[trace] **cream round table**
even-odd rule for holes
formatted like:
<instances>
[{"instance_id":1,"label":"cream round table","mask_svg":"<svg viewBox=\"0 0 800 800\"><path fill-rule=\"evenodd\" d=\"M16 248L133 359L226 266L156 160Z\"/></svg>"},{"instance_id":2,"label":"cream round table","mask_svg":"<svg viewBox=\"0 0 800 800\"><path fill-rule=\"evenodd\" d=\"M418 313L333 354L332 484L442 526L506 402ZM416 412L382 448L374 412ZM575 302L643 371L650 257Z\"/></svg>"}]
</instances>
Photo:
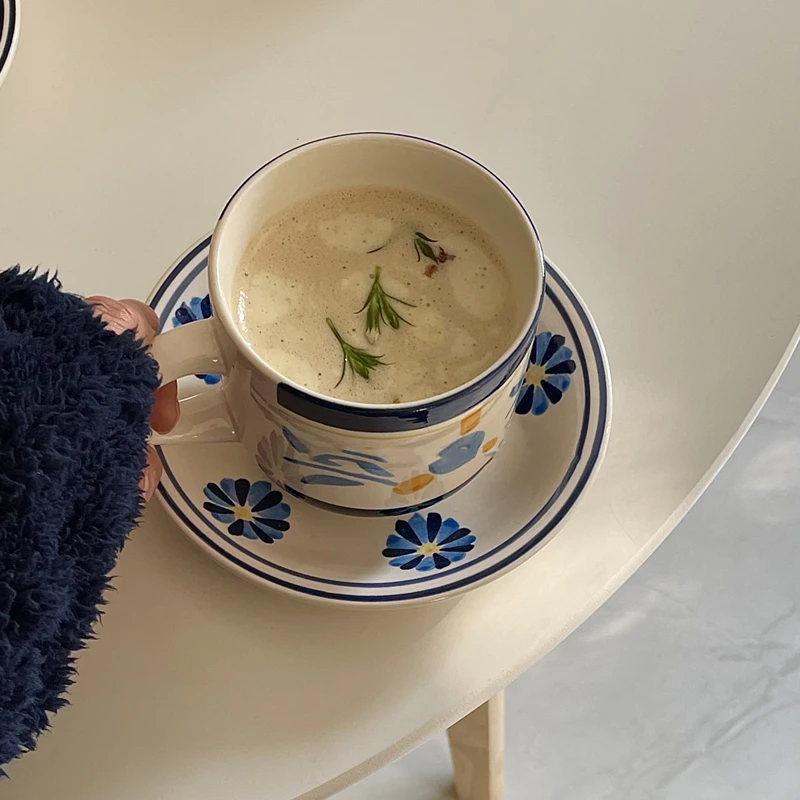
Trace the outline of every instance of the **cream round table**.
<instances>
[{"instance_id":1,"label":"cream round table","mask_svg":"<svg viewBox=\"0 0 800 800\"><path fill-rule=\"evenodd\" d=\"M485 162L511 183L537 222L546 250L587 300L604 336L612 366L615 407L607 458L594 485L569 523L548 546L510 575L459 600L387 612L316 607L258 590L206 559L154 504L123 553L99 637L79 659L80 678L38 750L10 766L6 799L104 800L325 797L383 765L484 704L590 615L657 547L713 477L759 409L793 347L800 312L796 222L800 202L799 5L792 0L763 3L730 0L722 11L698 0L534 3L517 0L404 0L156 2L26 0L16 60L0 93L0 262L56 267L69 290L143 298L170 261L210 227L229 192L260 162L299 141L350 129L409 131L452 144ZM497 782L472 783L500 753L500 697L454 728L462 795L497 797Z\"/></svg>"}]
</instances>

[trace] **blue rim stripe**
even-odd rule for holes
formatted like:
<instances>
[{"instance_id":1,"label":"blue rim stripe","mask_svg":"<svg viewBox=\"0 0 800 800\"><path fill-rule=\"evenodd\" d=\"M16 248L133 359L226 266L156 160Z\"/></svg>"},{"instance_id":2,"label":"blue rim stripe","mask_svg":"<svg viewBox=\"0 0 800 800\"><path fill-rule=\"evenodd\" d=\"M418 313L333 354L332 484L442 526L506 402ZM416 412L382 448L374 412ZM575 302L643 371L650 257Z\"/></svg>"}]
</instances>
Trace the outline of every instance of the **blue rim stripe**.
<instances>
[{"instance_id":1,"label":"blue rim stripe","mask_svg":"<svg viewBox=\"0 0 800 800\"><path fill-rule=\"evenodd\" d=\"M163 484L159 488L162 498L191 531L226 559L261 578L301 593L332 599L362 602L393 602L432 596L468 585L502 569L540 543L570 511L591 476L602 449L608 413L608 391L602 350L586 313L569 287L554 268L546 261L548 275L568 297L582 323L592 347L593 355L598 366L599 408L595 436L586 465L575 487L561 508L539 533L517 551L479 573L464 578L458 582L415 592L392 595L367 596L326 592L288 582L255 568L223 549L198 528L178 507ZM564 479L543 508L515 534L486 554L447 571L447 576L475 565L504 549L525 534L554 504L572 477L580 461L587 437L591 399L586 358L577 332L562 303L548 288L547 294L564 320L575 344L583 373L586 399L578 446ZM240 551L274 569L303 579L331 585L353 586L361 588L382 588L416 584L443 577L437 574L400 582L358 583L319 578L294 571L256 556L228 538L205 518L187 496L177 481L164 455L163 450L158 447L165 471L180 496L215 534ZM211 241L208 236L181 259L154 295L151 305L156 305L177 276ZM205 266L205 259L191 271L192 278L181 281L181 291ZM172 301L161 316L167 318L177 293L173 293Z\"/></svg>"}]
</instances>

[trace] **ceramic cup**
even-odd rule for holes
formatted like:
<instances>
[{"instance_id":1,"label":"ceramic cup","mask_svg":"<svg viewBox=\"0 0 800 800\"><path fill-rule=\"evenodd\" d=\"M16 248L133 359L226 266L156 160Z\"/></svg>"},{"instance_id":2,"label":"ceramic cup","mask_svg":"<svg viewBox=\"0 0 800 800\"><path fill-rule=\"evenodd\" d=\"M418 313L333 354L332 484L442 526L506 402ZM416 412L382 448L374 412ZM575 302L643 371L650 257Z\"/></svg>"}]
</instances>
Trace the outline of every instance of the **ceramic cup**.
<instances>
[{"instance_id":1,"label":"ceramic cup","mask_svg":"<svg viewBox=\"0 0 800 800\"><path fill-rule=\"evenodd\" d=\"M351 133L306 143L275 158L249 176L228 201L213 231L208 268L213 317L159 335L151 348L165 382L195 373L219 373L225 377L216 389L182 402L182 424L174 434L159 438L161 443L239 440L272 482L297 495L348 509L395 512L430 503L457 489L488 463L502 443L529 355L544 292L544 258L536 230L522 205L503 182L478 162L451 148L416 137L386 133ZM394 187L425 194L456 208L486 231L509 269L521 322L513 343L489 368L464 385L429 399L402 404L370 405L333 399L307 389L273 369L243 337L236 325L232 303L236 267L252 239L269 219L291 205L322 192L361 185Z\"/></svg>"}]
</instances>

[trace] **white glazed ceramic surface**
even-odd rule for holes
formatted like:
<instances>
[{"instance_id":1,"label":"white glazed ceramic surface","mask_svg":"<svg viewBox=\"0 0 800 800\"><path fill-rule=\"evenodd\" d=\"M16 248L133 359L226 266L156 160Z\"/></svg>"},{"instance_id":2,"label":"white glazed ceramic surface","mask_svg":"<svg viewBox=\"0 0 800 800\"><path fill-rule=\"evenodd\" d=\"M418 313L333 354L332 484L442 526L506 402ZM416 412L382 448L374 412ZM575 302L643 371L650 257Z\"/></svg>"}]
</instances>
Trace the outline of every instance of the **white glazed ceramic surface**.
<instances>
[{"instance_id":1,"label":"white glazed ceramic surface","mask_svg":"<svg viewBox=\"0 0 800 800\"><path fill-rule=\"evenodd\" d=\"M184 407L184 426L163 441L173 442L228 438L240 441L273 482L300 495L351 510L398 510L442 498L476 475L494 455L502 443L513 408L512 392L525 370L543 297L544 265L538 234L523 207L503 182L476 161L445 146L406 134L356 133L325 138L298 147L275 158L248 178L228 202L213 233L208 260L210 302L216 318L157 340L153 348L166 380L191 373L221 371L227 376L216 394L218 424L214 426L213 398ZM231 305L236 268L251 241L267 220L291 204L340 186L385 185L416 191L445 202L478 223L491 237L513 280L518 326L514 341L489 368L464 385L436 397L413 403L370 405L336 401L302 387L272 369L240 334ZM574 364L567 358L553 365L551 397L560 392L558 385L569 381Z\"/></svg>"},{"instance_id":2,"label":"white glazed ceramic surface","mask_svg":"<svg viewBox=\"0 0 800 800\"><path fill-rule=\"evenodd\" d=\"M0 0L0 85L2 85L13 59L17 43L19 28L19 14L20 10L18 0Z\"/></svg>"},{"instance_id":3,"label":"white glazed ceramic surface","mask_svg":"<svg viewBox=\"0 0 800 800\"><path fill-rule=\"evenodd\" d=\"M209 554L248 579L307 598L344 603L391 604L421 602L463 592L501 575L526 559L558 530L585 491L603 456L610 419L610 391L608 369L600 337L585 307L560 272L548 264L547 290L533 351L524 371L496 402L497 410L511 419L505 448L497 455L482 409L445 432L462 444L443 451L439 468L430 469L435 483L443 467L475 463L477 472L494 460L494 464L460 490L433 504L413 505L394 515L350 514L321 507L279 487L274 477L292 469L303 477L322 475L365 481L389 471L377 456L354 451L349 462L316 449L319 442L293 420L291 429L279 420L270 436L259 444L257 466L240 443L158 446L164 472L159 498L184 531ZM209 237L196 244L169 270L150 297L163 331L211 317L207 274ZM214 391L220 376L203 374L180 380L181 396L201 399Z\"/></svg>"}]
</instances>

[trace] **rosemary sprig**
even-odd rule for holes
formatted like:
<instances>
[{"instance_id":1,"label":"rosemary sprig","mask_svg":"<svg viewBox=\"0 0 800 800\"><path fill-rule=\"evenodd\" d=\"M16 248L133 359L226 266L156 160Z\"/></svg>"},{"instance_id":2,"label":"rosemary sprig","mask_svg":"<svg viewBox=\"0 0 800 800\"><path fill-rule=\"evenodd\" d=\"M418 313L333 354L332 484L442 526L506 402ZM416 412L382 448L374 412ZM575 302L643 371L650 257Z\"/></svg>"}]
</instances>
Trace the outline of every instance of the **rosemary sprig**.
<instances>
[{"instance_id":1,"label":"rosemary sprig","mask_svg":"<svg viewBox=\"0 0 800 800\"><path fill-rule=\"evenodd\" d=\"M382 361L383 355L376 356L352 345L345 341L330 318L326 318L326 322L336 338L342 350L343 356L342 372L338 381L335 386L339 386L344 378L347 366L352 372L369 381L371 370L386 363Z\"/></svg>"},{"instance_id":2,"label":"rosemary sprig","mask_svg":"<svg viewBox=\"0 0 800 800\"><path fill-rule=\"evenodd\" d=\"M380 282L381 267L376 265L373 281L365 303L356 313L360 314L366 310L366 333L368 337L374 333L375 337L380 336L381 323L387 324L394 329L398 329L401 322L412 325L409 321L396 312L390 301L394 301L413 308L413 304L395 297L386 293Z\"/></svg>"},{"instance_id":3,"label":"rosemary sprig","mask_svg":"<svg viewBox=\"0 0 800 800\"><path fill-rule=\"evenodd\" d=\"M438 262L438 258L430 244L438 242L435 240L418 231L415 232L414 244L417 255L417 260L420 262L421 254L435 262Z\"/></svg>"}]
</instances>

